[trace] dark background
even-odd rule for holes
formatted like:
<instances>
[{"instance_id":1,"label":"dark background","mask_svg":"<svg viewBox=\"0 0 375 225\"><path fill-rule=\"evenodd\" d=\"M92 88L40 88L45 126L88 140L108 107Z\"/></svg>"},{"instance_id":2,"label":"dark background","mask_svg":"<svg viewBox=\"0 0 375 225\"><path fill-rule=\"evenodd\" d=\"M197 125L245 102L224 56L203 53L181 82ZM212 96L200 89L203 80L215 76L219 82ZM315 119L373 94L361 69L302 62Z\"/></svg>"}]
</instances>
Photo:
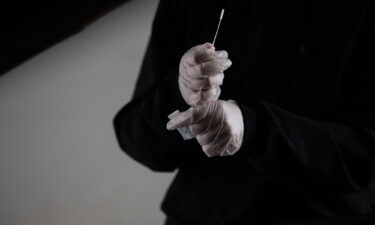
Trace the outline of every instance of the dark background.
<instances>
[{"instance_id":1,"label":"dark background","mask_svg":"<svg viewBox=\"0 0 375 225\"><path fill-rule=\"evenodd\" d=\"M87 25L104 14L129 0L75 0L77 1L68 0L66 1L2 1L0 6L1 10L1 15L0 56L0 76L10 69L26 60L41 51L71 35L80 31Z\"/></svg>"}]
</instances>

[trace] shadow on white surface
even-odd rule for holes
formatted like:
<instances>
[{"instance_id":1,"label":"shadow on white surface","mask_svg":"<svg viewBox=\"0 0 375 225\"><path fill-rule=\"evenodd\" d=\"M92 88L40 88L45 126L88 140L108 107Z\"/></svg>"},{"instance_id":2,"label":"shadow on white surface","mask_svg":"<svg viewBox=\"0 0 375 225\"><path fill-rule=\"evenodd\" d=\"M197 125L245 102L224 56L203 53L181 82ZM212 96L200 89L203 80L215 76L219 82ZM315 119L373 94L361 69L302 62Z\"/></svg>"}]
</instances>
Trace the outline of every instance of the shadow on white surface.
<instances>
[{"instance_id":1,"label":"shadow on white surface","mask_svg":"<svg viewBox=\"0 0 375 225\"><path fill-rule=\"evenodd\" d=\"M160 203L173 175L153 173L128 157L119 148L113 132L112 120L116 112L130 99L149 36L151 24L158 1L137 0L129 3L110 13L88 27L80 33L58 44L9 72L0 78L0 211L0 225L134 225L163 224L164 216L160 210Z\"/></svg>"}]
</instances>

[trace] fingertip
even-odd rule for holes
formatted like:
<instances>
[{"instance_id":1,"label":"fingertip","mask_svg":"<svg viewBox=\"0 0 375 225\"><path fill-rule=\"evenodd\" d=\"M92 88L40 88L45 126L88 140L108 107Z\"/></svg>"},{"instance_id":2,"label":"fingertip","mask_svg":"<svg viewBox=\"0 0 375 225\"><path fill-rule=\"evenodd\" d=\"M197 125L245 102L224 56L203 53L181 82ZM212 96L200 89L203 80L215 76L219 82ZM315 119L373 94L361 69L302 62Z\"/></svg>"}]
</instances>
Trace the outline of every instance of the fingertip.
<instances>
[{"instance_id":1,"label":"fingertip","mask_svg":"<svg viewBox=\"0 0 375 225\"><path fill-rule=\"evenodd\" d=\"M232 66L233 62L228 58L228 62L227 67L228 68Z\"/></svg>"},{"instance_id":2,"label":"fingertip","mask_svg":"<svg viewBox=\"0 0 375 225\"><path fill-rule=\"evenodd\" d=\"M180 110L177 110L168 115L168 119L172 119L176 117L178 115L179 111Z\"/></svg>"},{"instance_id":3,"label":"fingertip","mask_svg":"<svg viewBox=\"0 0 375 225\"><path fill-rule=\"evenodd\" d=\"M212 45L212 44L207 42L207 43L204 44L204 48L208 50L210 52L214 53L215 49L214 45Z\"/></svg>"},{"instance_id":4,"label":"fingertip","mask_svg":"<svg viewBox=\"0 0 375 225\"><path fill-rule=\"evenodd\" d=\"M167 123L166 128L168 130L173 130L176 128L173 128L173 125L175 124L171 123L171 121Z\"/></svg>"},{"instance_id":5,"label":"fingertip","mask_svg":"<svg viewBox=\"0 0 375 225\"><path fill-rule=\"evenodd\" d=\"M214 47L211 43L207 42L203 45L207 48L211 48Z\"/></svg>"},{"instance_id":6,"label":"fingertip","mask_svg":"<svg viewBox=\"0 0 375 225\"><path fill-rule=\"evenodd\" d=\"M220 71L223 71L227 69L232 65L232 61L228 58L224 59L216 59L216 62Z\"/></svg>"},{"instance_id":7,"label":"fingertip","mask_svg":"<svg viewBox=\"0 0 375 225\"><path fill-rule=\"evenodd\" d=\"M215 58L221 59L225 59L229 57L229 55L227 51L223 50L219 51L215 51L214 56L215 54Z\"/></svg>"}]
</instances>

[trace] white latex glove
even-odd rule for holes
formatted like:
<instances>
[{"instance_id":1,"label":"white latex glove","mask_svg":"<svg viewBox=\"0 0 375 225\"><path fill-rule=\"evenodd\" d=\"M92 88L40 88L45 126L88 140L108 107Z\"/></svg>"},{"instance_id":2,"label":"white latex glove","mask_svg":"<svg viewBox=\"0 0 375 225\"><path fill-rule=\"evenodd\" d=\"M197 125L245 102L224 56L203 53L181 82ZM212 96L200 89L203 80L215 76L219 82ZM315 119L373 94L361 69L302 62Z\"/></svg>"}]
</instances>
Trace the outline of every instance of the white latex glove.
<instances>
[{"instance_id":1,"label":"white latex glove","mask_svg":"<svg viewBox=\"0 0 375 225\"><path fill-rule=\"evenodd\" d=\"M218 155L223 156L228 155L232 155L239 150L242 144L244 130L243 117L241 111L236 102L232 100L227 101L219 100L212 101L190 108L186 111L178 113L174 113L171 120L167 123L167 130L173 130L180 127L189 126L189 129L194 133L196 138L206 155L210 157Z\"/></svg>"},{"instance_id":2,"label":"white latex glove","mask_svg":"<svg viewBox=\"0 0 375 225\"><path fill-rule=\"evenodd\" d=\"M220 94L220 86L223 82L224 76L224 71L230 67L232 63L228 58L228 53L225 51L215 51L215 47L209 43L204 43L206 44L196 46L187 51L182 57L180 61L178 82L181 93L186 103L191 106L202 104L208 101L217 100Z\"/></svg>"}]
</instances>

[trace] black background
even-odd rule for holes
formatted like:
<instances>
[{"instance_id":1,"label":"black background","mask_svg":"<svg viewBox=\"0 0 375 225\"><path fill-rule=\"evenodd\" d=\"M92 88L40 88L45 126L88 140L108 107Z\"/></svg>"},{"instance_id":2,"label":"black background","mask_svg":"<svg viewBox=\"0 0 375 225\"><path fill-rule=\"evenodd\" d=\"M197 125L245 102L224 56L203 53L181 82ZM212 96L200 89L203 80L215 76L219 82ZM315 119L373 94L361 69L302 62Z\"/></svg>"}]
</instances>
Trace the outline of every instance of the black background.
<instances>
[{"instance_id":1,"label":"black background","mask_svg":"<svg viewBox=\"0 0 375 225\"><path fill-rule=\"evenodd\" d=\"M36 54L61 40L83 29L87 25L99 17L129 0L78 0L74 1L70 0L64 1L23 1L1 1L0 10L1 8L0 19L1 28L0 43L0 76L10 69L26 60Z\"/></svg>"}]
</instances>

